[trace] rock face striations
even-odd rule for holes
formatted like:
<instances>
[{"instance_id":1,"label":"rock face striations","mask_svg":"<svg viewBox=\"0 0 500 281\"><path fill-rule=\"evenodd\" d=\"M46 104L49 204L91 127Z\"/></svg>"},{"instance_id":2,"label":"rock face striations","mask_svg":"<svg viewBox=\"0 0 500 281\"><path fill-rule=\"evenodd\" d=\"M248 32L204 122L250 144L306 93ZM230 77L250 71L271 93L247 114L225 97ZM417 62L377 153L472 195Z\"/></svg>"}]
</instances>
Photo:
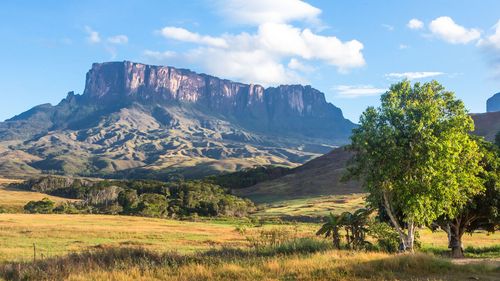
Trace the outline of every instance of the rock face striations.
<instances>
[{"instance_id":1,"label":"rock face striations","mask_svg":"<svg viewBox=\"0 0 500 281\"><path fill-rule=\"evenodd\" d=\"M487 100L487 112L496 112L500 111L500 92L498 93L497 93Z\"/></svg>"},{"instance_id":2,"label":"rock face striations","mask_svg":"<svg viewBox=\"0 0 500 281\"><path fill-rule=\"evenodd\" d=\"M163 66L154 66L125 61L94 64L87 74L85 90L82 95L76 95L72 92L56 106L46 104L35 107L0 124L0 173L19 172L28 173L51 172L82 175L110 173L134 173L166 171L180 172L195 176L225 170L233 170L249 166L267 164L297 165L328 151L334 146L346 143L355 124L344 118L340 109L325 101L324 94L309 86L293 85L265 88L259 85L237 83L204 74L198 74L189 70Z\"/></svg>"}]
</instances>

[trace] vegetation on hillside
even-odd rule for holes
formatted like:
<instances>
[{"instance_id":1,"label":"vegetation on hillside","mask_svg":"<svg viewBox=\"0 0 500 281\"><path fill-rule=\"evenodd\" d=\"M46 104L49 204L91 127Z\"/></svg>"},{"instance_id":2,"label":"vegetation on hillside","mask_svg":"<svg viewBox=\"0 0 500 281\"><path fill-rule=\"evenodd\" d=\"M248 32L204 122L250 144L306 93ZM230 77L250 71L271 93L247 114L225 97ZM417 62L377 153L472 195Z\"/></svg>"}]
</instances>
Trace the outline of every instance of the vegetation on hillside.
<instances>
[{"instance_id":1,"label":"vegetation on hillside","mask_svg":"<svg viewBox=\"0 0 500 281\"><path fill-rule=\"evenodd\" d=\"M211 181L225 188L234 189L239 189L249 187L261 182L275 179L290 173L291 169L286 167L276 166L258 166L260 167L249 168L243 169L236 172L210 176L206 178L209 181Z\"/></svg>"}]
</instances>

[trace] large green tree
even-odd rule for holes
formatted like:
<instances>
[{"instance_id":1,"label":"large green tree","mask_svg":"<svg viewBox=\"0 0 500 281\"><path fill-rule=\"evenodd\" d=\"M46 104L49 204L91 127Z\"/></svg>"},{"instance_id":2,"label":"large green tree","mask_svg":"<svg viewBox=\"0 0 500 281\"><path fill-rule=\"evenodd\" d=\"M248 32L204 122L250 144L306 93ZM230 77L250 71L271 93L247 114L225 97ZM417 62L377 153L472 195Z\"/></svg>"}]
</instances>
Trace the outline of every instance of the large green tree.
<instances>
[{"instance_id":1,"label":"large green tree","mask_svg":"<svg viewBox=\"0 0 500 281\"><path fill-rule=\"evenodd\" d=\"M476 143L468 134L474 129L473 123L462 102L456 99L453 93L445 90L438 82L434 81L425 84L415 83L412 88L410 81L404 81L391 86L389 91L382 95L380 108L369 107L360 117L360 126L353 131L351 149L356 152L349 170L351 176L359 177L369 193L368 200L375 206L381 205L398 233L401 241L401 250L413 251L416 228L431 223L441 216L455 217L460 207L467 203L470 198L482 191L483 186L476 175L482 170L478 164L481 156Z\"/></svg>"}]
</instances>

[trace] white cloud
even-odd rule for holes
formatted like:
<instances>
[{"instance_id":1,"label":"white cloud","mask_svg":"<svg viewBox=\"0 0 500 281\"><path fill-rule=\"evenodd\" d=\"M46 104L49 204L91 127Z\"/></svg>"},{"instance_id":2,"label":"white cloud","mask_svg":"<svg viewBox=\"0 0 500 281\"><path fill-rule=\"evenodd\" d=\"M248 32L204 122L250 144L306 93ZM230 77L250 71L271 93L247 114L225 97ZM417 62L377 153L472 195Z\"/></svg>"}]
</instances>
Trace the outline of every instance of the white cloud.
<instances>
[{"instance_id":1,"label":"white cloud","mask_svg":"<svg viewBox=\"0 0 500 281\"><path fill-rule=\"evenodd\" d=\"M260 25L255 33L224 34L217 37L201 35L182 28L170 27L162 29L162 35L180 41L197 43L198 47L187 51L179 57L193 64L201 65L204 70L216 75L229 78L234 78L247 82L261 83L266 85L273 84L295 82L302 80L296 71L305 72L310 71L303 61L319 61L337 67L339 71L344 72L350 69L363 66L365 62L362 52L363 44L356 40L347 41L343 42L335 36L318 35L309 29L301 29L288 24L272 23L265 23ZM160 52L148 51L147 56L160 60L169 58L162 56Z\"/></svg>"},{"instance_id":2,"label":"white cloud","mask_svg":"<svg viewBox=\"0 0 500 281\"><path fill-rule=\"evenodd\" d=\"M407 27L411 29L417 30L418 29L422 29L424 27L424 23L421 21L415 18L413 18L407 23Z\"/></svg>"},{"instance_id":3,"label":"white cloud","mask_svg":"<svg viewBox=\"0 0 500 281\"><path fill-rule=\"evenodd\" d=\"M128 37L125 35L116 35L107 38L107 41L112 44L127 44L128 42Z\"/></svg>"},{"instance_id":4,"label":"white cloud","mask_svg":"<svg viewBox=\"0 0 500 281\"><path fill-rule=\"evenodd\" d=\"M160 31L161 35L167 38L176 40L186 42L196 43L216 47L228 47L227 43L224 39L219 37L205 36L200 35L200 34L189 31L183 28L168 26L170 27L165 27Z\"/></svg>"},{"instance_id":5,"label":"white cloud","mask_svg":"<svg viewBox=\"0 0 500 281\"><path fill-rule=\"evenodd\" d=\"M437 37L449 43L454 44L466 44L472 41L479 39L481 33L480 30L472 28L466 28L455 23L452 18L444 16L435 19L429 24L429 28L432 33Z\"/></svg>"},{"instance_id":6,"label":"white cloud","mask_svg":"<svg viewBox=\"0 0 500 281\"><path fill-rule=\"evenodd\" d=\"M96 44L101 42L101 39L99 33L91 28L92 27L86 26L84 27L86 34L87 32L87 38L86 38L88 42L92 44Z\"/></svg>"},{"instance_id":7,"label":"white cloud","mask_svg":"<svg viewBox=\"0 0 500 281\"><path fill-rule=\"evenodd\" d=\"M319 22L318 16L321 14L321 10L301 0L275 0L271 1L267 0L226 0L224 1L218 0L218 7L223 16L233 22L245 24L258 25L265 23L285 23L300 20L318 24Z\"/></svg>"},{"instance_id":8,"label":"white cloud","mask_svg":"<svg viewBox=\"0 0 500 281\"><path fill-rule=\"evenodd\" d=\"M487 38L481 39L478 42L478 46L483 47L489 47L500 50L500 20L498 20L498 22L492 27L495 29L495 33L486 37Z\"/></svg>"},{"instance_id":9,"label":"white cloud","mask_svg":"<svg viewBox=\"0 0 500 281\"><path fill-rule=\"evenodd\" d=\"M314 70L315 68L309 65L304 64L304 63L299 60L295 58L291 58L287 65L289 69L295 70L303 72L310 72Z\"/></svg>"},{"instance_id":10,"label":"white cloud","mask_svg":"<svg viewBox=\"0 0 500 281\"><path fill-rule=\"evenodd\" d=\"M445 74L446 73L440 72L404 72L400 73L391 73L384 75L388 78L393 79L403 79L405 78L411 80L433 77Z\"/></svg>"},{"instance_id":11,"label":"white cloud","mask_svg":"<svg viewBox=\"0 0 500 281\"><path fill-rule=\"evenodd\" d=\"M338 93L337 94L338 97L347 98L354 98L363 97L376 96L386 92L388 90L384 88L379 88L369 85L340 85L335 87L334 86L334 90Z\"/></svg>"},{"instance_id":12,"label":"white cloud","mask_svg":"<svg viewBox=\"0 0 500 281\"><path fill-rule=\"evenodd\" d=\"M145 50L143 53L143 55L147 57L152 58L159 61L165 61L163 60L174 58L177 54L176 52L172 51L166 51L162 52L149 50Z\"/></svg>"},{"instance_id":13,"label":"white cloud","mask_svg":"<svg viewBox=\"0 0 500 281\"><path fill-rule=\"evenodd\" d=\"M493 79L497 79L500 78L500 20L493 26L494 33L488 36L483 39L479 40L477 45L481 48L493 72Z\"/></svg>"},{"instance_id":14,"label":"white cloud","mask_svg":"<svg viewBox=\"0 0 500 281\"><path fill-rule=\"evenodd\" d=\"M394 26L387 24L382 24L382 28L383 27L388 31L393 31L395 30Z\"/></svg>"},{"instance_id":15,"label":"white cloud","mask_svg":"<svg viewBox=\"0 0 500 281\"><path fill-rule=\"evenodd\" d=\"M409 46L405 44L400 44L399 47L399 49L405 49L409 48Z\"/></svg>"}]
</instances>

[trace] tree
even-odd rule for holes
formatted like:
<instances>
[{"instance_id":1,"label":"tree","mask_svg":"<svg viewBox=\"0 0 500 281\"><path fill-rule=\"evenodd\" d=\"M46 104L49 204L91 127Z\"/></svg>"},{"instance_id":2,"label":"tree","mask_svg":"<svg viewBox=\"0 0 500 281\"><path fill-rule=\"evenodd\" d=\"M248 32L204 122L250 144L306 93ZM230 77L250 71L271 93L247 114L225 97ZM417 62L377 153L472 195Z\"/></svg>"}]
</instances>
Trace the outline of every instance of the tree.
<instances>
[{"instance_id":1,"label":"tree","mask_svg":"<svg viewBox=\"0 0 500 281\"><path fill-rule=\"evenodd\" d=\"M166 215L168 203L166 198L164 195L152 193L145 193L140 196L140 201L137 208L140 215L154 217L162 217Z\"/></svg>"},{"instance_id":2,"label":"tree","mask_svg":"<svg viewBox=\"0 0 500 281\"><path fill-rule=\"evenodd\" d=\"M500 147L500 131L496 134L495 139L495 144Z\"/></svg>"},{"instance_id":3,"label":"tree","mask_svg":"<svg viewBox=\"0 0 500 281\"><path fill-rule=\"evenodd\" d=\"M330 213L330 214L327 218L326 216L326 221L322 226L317 232L316 235L323 235L327 238L328 237L332 237L332 242L335 248L340 249L340 241L341 239L339 231L341 226L342 226L341 216Z\"/></svg>"},{"instance_id":4,"label":"tree","mask_svg":"<svg viewBox=\"0 0 500 281\"><path fill-rule=\"evenodd\" d=\"M24 210L30 213L49 214L53 212L55 204L56 203L47 198L43 198L42 200L38 201L30 201L24 206Z\"/></svg>"},{"instance_id":5,"label":"tree","mask_svg":"<svg viewBox=\"0 0 500 281\"><path fill-rule=\"evenodd\" d=\"M123 210L127 213L133 212L136 207L137 207L139 200L137 193L137 191L132 189L123 189L118 195L118 199L117 197L118 202L123 208Z\"/></svg>"},{"instance_id":6,"label":"tree","mask_svg":"<svg viewBox=\"0 0 500 281\"><path fill-rule=\"evenodd\" d=\"M382 95L380 108L369 107L360 118L360 126L353 130L351 149L356 152L348 169L349 176L361 179L365 188L369 193L368 200L375 206L382 205L399 236L402 251L413 251L416 227L430 224L442 215L453 217L468 200L483 189L477 176L481 169L478 163L481 155L476 144L468 134L473 130L473 122L461 101L456 99L453 93L445 90L438 82L434 81L425 84L415 83L412 88L410 81L404 81L391 86L389 91Z\"/></svg>"},{"instance_id":7,"label":"tree","mask_svg":"<svg viewBox=\"0 0 500 281\"><path fill-rule=\"evenodd\" d=\"M326 218L326 222L322 226L317 232L316 235L323 235L326 237L332 237L332 241L335 248L340 249L340 243L341 239L340 230L343 227L346 233L345 236L348 248L361 249L368 243L365 238L368 231L367 227L369 223L369 217L372 212L370 209L359 209L354 212L355 213L345 212L339 215L335 215L331 214Z\"/></svg>"},{"instance_id":8,"label":"tree","mask_svg":"<svg viewBox=\"0 0 500 281\"><path fill-rule=\"evenodd\" d=\"M437 220L435 224L445 231L448 235L449 248L451 249L451 256L454 258L464 258L462 243L462 236L467 232L471 234L475 231L481 229L491 232L497 230L500 224L500 150L497 146L478 137L476 137L483 156L479 164L483 167L483 170L478 176L483 183L485 191L473 197L467 204L462 207L456 216L451 218L443 217Z\"/></svg>"}]
</instances>

